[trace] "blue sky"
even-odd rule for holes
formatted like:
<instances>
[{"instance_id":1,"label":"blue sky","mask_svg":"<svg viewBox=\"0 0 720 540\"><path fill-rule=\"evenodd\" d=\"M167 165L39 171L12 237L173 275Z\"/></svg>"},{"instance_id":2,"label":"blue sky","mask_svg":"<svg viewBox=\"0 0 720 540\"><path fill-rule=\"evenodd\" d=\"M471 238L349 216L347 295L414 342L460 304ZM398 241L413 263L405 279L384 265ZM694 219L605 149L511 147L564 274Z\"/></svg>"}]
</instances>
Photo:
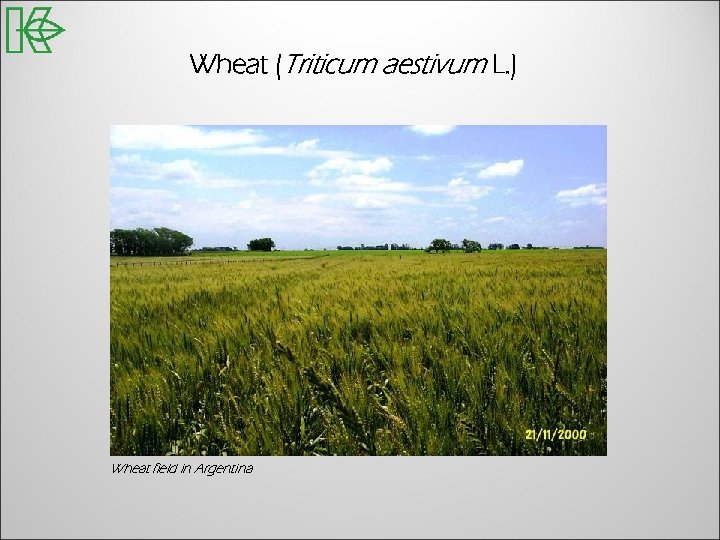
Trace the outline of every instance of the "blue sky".
<instances>
[{"instance_id":1,"label":"blue sky","mask_svg":"<svg viewBox=\"0 0 720 540\"><path fill-rule=\"evenodd\" d=\"M185 232L195 240L194 246L236 246L242 250L252 238L272 236L278 249L329 248L344 245L399 243L423 248L438 236L459 244L464 238L478 240L484 247L494 242L566 247L585 244L607 246L606 127L598 126L433 126L111 126L110 229L165 226Z\"/></svg>"}]
</instances>

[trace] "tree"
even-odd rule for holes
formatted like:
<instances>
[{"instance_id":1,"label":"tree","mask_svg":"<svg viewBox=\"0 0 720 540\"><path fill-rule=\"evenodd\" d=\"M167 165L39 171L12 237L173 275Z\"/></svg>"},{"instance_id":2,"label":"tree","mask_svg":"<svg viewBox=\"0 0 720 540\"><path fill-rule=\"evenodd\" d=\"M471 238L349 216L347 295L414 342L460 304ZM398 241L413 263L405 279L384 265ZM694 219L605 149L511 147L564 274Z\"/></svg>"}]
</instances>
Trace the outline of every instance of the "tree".
<instances>
[{"instance_id":1,"label":"tree","mask_svg":"<svg viewBox=\"0 0 720 540\"><path fill-rule=\"evenodd\" d=\"M469 253L478 252L482 250L482 248L479 242L473 240L463 239L462 244L462 249L466 252L464 253Z\"/></svg>"},{"instance_id":2,"label":"tree","mask_svg":"<svg viewBox=\"0 0 720 540\"><path fill-rule=\"evenodd\" d=\"M261 238L259 239L253 239L247 244L248 250L253 251L271 251L275 246L274 241L270 238Z\"/></svg>"},{"instance_id":3,"label":"tree","mask_svg":"<svg viewBox=\"0 0 720 540\"><path fill-rule=\"evenodd\" d=\"M183 233L164 227L154 229L155 235L151 241L155 243L154 251L159 254L164 255L169 255L180 254L186 251L193 243L193 239Z\"/></svg>"},{"instance_id":4,"label":"tree","mask_svg":"<svg viewBox=\"0 0 720 540\"><path fill-rule=\"evenodd\" d=\"M520 247L517 243L513 243L513 244L508 245L506 249L511 250L521 249L520 248Z\"/></svg>"},{"instance_id":5,"label":"tree","mask_svg":"<svg viewBox=\"0 0 720 540\"><path fill-rule=\"evenodd\" d=\"M138 228L133 230L115 229L110 232L110 246L111 254L122 256L149 256L172 255L184 255L193 243L193 239L183 233L164 227L150 229Z\"/></svg>"},{"instance_id":6,"label":"tree","mask_svg":"<svg viewBox=\"0 0 720 540\"><path fill-rule=\"evenodd\" d=\"M451 242L445 239L438 239L433 240L428 248L428 251L435 251L436 254L441 251L444 253L452 248Z\"/></svg>"},{"instance_id":7,"label":"tree","mask_svg":"<svg viewBox=\"0 0 720 540\"><path fill-rule=\"evenodd\" d=\"M488 249L491 250L502 250L504 247L505 246L501 243L492 243L488 245Z\"/></svg>"}]
</instances>

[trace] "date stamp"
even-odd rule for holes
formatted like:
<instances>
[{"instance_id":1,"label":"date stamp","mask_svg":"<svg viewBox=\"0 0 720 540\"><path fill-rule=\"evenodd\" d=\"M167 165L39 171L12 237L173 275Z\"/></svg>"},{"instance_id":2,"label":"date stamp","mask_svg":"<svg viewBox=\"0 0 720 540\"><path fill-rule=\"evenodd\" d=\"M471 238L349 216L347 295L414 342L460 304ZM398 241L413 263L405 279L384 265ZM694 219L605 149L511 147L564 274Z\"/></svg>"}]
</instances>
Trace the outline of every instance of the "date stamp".
<instances>
[{"instance_id":1,"label":"date stamp","mask_svg":"<svg viewBox=\"0 0 720 540\"><path fill-rule=\"evenodd\" d=\"M552 441L559 440L582 441L587 440L587 430L557 428L551 429L525 429L525 439L535 441Z\"/></svg>"}]
</instances>

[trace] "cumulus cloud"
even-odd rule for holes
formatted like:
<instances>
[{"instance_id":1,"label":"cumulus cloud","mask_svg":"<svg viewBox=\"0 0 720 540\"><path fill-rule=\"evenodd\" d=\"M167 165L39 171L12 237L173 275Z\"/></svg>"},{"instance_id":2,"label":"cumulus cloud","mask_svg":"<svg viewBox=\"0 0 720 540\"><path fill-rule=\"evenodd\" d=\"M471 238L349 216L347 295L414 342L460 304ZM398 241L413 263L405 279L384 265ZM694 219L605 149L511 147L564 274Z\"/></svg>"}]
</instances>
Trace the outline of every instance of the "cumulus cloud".
<instances>
[{"instance_id":1,"label":"cumulus cloud","mask_svg":"<svg viewBox=\"0 0 720 540\"><path fill-rule=\"evenodd\" d=\"M357 191L355 192L325 193L309 195L303 199L303 202L316 205L329 203L335 206L343 206L361 209L384 209L397 206L412 205L417 205L422 202L416 197L408 195L403 195L391 193L373 192L363 192Z\"/></svg>"},{"instance_id":2,"label":"cumulus cloud","mask_svg":"<svg viewBox=\"0 0 720 540\"><path fill-rule=\"evenodd\" d=\"M590 205L603 206L607 204L607 190L605 186L593 184L590 184L574 189L559 191L556 195L556 199L560 202L568 205L572 207L576 207Z\"/></svg>"},{"instance_id":3,"label":"cumulus cloud","mask_svg":"<svg viewBox=\"0 0 720 540\"><path fill-rule=\"evenodd\" d=\"M343 158L330 159L321 164L314 167L308 173L310 177L321 177L331 173L346 175L357 173L364 175L369 175L381 172L389 171L393 165L392 161L384 157L380 157L373 160L363 160Z\"/></svg>"},{"instance_id":4,"label":"cumulus cloud","mask_svg":"<svg viewBox=\"0 0 720 540\"><path fill-rule=\"evenodd\" d=\"M442 229L452 229L457 228L458 224L454 217L447 216L440 219L435 220L435 224Z\"/></svg>"},{"instance_id":5,"label":"cumulus cloud","mask_svg":"<svg viewBox=\"0 0 720 540\"><path fill-rule=\"evenodd\" d=\"M203 188L214 189L236 188L257 185L289 185L297 183L289 180L242 179L230 177L205 170L196 161L185 159L163 162L159 162L146 159L136 154L123 154L111 158L111 175L161 183L170 183L182 185L190 185Z\"/></svg>"},{"instance_id":6,"label":"cumulus cloud","mask_svg":"<svg viewBox=\"0 0 720 540\"><path fill-rule=\"evenodd\" d=\"M483 223L488 224L499 223L503 223L508 221L508 218L504 216L498 216L494 217L488 218L482 221Z\"/></svg>"},{"instance_id":7,"label":"cumulus cloud","mask_svg":"<svg viewBox=\"0 0 720 540\"><path fill-rule=\"evenodd\" d=\"M196 162L187 159L175 160L167 162L158 162L147 160L136 154L125 154L116 156L111 159L111 174L115 175L141 178L145 180L158 181L183 181L196 180L200 175Z\"/></svg>"},{"instance_id":8,"label":"cumulus cloud","mask_svg":"<svg viewBox=\"0 0 720 540\"><path fill-rule=\"evenodd\" d=\"M307 157L327 159L350 158L355 157L353 152L321 148L317 138L300 141L282 146L265 144L268 138L256 129L226 129L165 125L156 126L150 125L121 125L110 127L110 142L111 148L127 150L194 150L208 152L218 155L235 156L272 156Z\"/></svg>"},{"instance_id":9,"label":"cumulus cloud","mask_svg":"<svg viewBox=\"0 0 720 540\"><path fill-rule=\"evenodd\" d=\"M559 223L559 227L564 228L572 228L584 225L588 224L587 223L587 222L583 220L567 220Z\"/></svg>"},{"instance_id":10,"label":"cumulus cloud","mask_svg":"<svg viewBox=\"0 0 720 540\"><path fill-rule=\"evenodd\" d=\"M224 129L200 128L188 126L158 125L120 125L111 127L110 134L110 143L113 148L144 150L150 150L154 149L167 150L189 149L202 150L260 143L266 138L256 130L248 129Z\"/></svg>"},{"instance_id":11,"label":"cumulus cloud","mask_svg":"<svg viewBox=\"0 0 720 540\"><path fill-rule=\"evenodd\" d=\"M449 133L453 131L456 127L455 125L410 125L410 130L418 134L425 136L433 136L444 135Z\"/></svg>"},{"instance_id":12,"label":"cumulus cloud","mask_svg":"<svg viewBox=\"0 0 720 540\"><path fill-rule=\"evenodd\" d=\"M413 188L410 184L402 182L394 182L387 178L381 177L376 177L364 175L351 175L349 176L343 176L338 178L334 181L334 185L341 189L346 190L381 191L408 191Z\"/></svg>"},{"instance_id":13,"label":"cumulus cloud","mask_svg":"<svg viewBox=\"0 0 720 540\"><path fill-rule=\"evenodd\" d=\"M460 177L450 180L444 190L454 202L465 202L469 200L474 200L489 194L494 188L490 186L480 186L474 185Z\"/></svg>"},{"instance_id":14,"label":"cumulus cloud","mask_svg":"<svg viewBox=\"0 0 720 540\"><path fill-rule=\"evenodd\" d=\"M486 167L479 171L478 177L482 179L486 179L498 177L516 176L520 173L524 165L524 160L520 159L504 162L499 162Z\"/></svg>"},{"instance_id":15,"label":"cumulus cloud","mask_svg":"<svg viewBox=\"0 0 720 540\"><path fill-rule=\"evenodd\" d=\"M355 156L354 152L321 148L319 139L309 139L296 143L290 143L284 146L258 145L252 145L221 149L213 151L213 154L231 156L268 156L301 157L329 159L349 159Z\"/></svg>"},{"instance_id":16,"label":"cumulus cloud","mask_svg":"<svg viewBox=\"0 0 720 540\"><path fill-rule=\"evenodd\" d=\"M316 186L327 186L331 185L342 190L387 191L408 191L412 186L406 183L394 182L390 178L372 175L389 171L393 166L392 161L384 156L379 158L366 160L343 158L330 159L312 168L307 174L310 179L308 184Z\"/></svg>"},{"instance_id":17,"label":"cumulus cloud","mask_svg":"<svg viewBox=\"0 0 720 540\"><path fill-rule=\"evenodd\" d=\"M165 226L170 217L176 222L183 208L182 204L178 195L167 190L157 189L146 189L122 187L110 187L110 210L111 222L114 227L134 227L139 226L146 227Z\"/></svg>"}]
</instances>

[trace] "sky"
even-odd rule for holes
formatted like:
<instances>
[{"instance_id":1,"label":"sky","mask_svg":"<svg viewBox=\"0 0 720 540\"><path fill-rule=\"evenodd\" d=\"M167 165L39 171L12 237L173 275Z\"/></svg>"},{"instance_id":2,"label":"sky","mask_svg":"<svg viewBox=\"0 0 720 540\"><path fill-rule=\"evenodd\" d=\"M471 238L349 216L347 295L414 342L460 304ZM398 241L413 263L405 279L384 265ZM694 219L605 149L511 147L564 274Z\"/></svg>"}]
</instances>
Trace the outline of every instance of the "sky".
<instances>
[{"instance_id":1,"label":"sky","mask_svg":"<svg viewBox=\"0 0 720 540\"><path fill-rule=\"evenodd\" d=\"M465 238L478 241L484 248L491 243L560 247L607 245L606 126L484 126L480 125L338 126L133 126L111 126L110 137L110 228L170 227L194 238L194 248L220 246L244 248L251 239L271 236L278 249L335 249L338 245L352 246L394 243L426 248L435 237L459 243Z\"/></svg>"}]
</instances>

